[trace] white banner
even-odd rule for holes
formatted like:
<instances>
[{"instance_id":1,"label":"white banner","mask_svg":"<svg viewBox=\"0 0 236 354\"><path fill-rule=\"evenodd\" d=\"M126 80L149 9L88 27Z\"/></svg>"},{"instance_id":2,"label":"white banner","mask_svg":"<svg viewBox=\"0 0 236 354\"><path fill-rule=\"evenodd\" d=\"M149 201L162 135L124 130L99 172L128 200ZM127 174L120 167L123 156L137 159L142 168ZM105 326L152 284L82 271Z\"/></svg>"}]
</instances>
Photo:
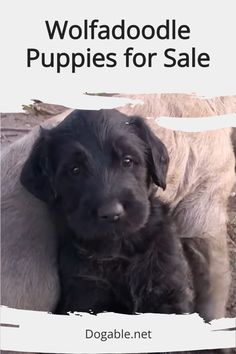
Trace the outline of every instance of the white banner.
<instances>
[{"instance_id":1,"label":"white banner","mask_svg":"<svg viewBox=\"0 0 236 354\"><path fill-rule=\"evenodd\" d=\"M103 313L95 316L83 313L68 316L47 314L42 312L26 311L1 307L1 314L1 349L7 350L60 353L130 353L153 352L166 352L188 350L231 348L235 346L235 331L236 323L235 319L223 319L213 321L209 324L204 322L197 314L189 315L172 315L150 314L124 315L109 313Z\"/></svg>"},{"instance_id":2,"label":"white banner","mask_svg":"<svg viewBox=\"0 0 236 354\"><path fill-rule=\"evenodd\" d=\"M230 95L236 93L235 66L236 61L235 38L236 29L235 12L235 0L208 1L170 0L150 0L139 2L133 0L113 2L107 0L93 1L70 0L69 2L53 0L48 1L44 0L37 1L25 0L19 1L9 0L2 3L1 12L1 97L0 111L5 112L19 111L21 105L34 98L47 102L56 103L71 107L79 107L79 94L85 92L166 92L195 93L203 95ZM57 24L57 29L52 30Z\"/></svg>"}]
</instances>

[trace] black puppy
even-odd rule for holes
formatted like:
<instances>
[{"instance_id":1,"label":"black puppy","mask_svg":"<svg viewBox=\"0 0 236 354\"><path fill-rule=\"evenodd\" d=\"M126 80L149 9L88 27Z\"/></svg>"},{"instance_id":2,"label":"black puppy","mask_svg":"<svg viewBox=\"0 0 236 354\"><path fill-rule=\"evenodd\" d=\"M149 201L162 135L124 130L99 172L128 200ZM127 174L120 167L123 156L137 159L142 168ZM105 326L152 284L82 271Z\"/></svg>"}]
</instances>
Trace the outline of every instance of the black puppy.
<instances>
[{"instance_id":1,"label":"black puppy","mask_svg":"<svg viewBox=\"0 0 236 354\"><path fill-rule=\"evenodd\" d=\"M59 236L59 270L61 282L61 297L57 312L64 313L71 311L111 311L125 313L143 312L182 313L191 311L188 293L187 270L179 238L174 231L172 223L168 216L168 209L154 195L154 184L164 189L169 160L167 151L164 145L149 129L140 117L128 117L115 110L90 111L75 110L61 124L50 130L42 130L22 171L21 182L31 193L48 204L51 210Z\"/></svg>"}]
</instances>

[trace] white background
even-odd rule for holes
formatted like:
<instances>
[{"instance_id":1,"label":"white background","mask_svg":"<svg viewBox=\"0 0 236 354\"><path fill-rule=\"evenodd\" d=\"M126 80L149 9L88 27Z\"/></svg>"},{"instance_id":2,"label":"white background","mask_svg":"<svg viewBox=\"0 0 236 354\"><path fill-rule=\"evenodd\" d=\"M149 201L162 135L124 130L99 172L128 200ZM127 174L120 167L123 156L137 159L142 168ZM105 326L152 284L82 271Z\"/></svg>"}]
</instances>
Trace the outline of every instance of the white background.
<instances>
[{"instance_id":1,"label":"white background","mask_svg":"<svg viewBox=\"0 0 236 354\"><path fill-rule=\"evenodd\" d=\"M235 10L236 4L235 0L218 1L214 0L184 0L142 1L76 0L62 1L56 0L20 0L10 0L2 2L0 26L1 30L1 89L0 112L20 111L22 104L26 104L33 98L70 107L83 108L81 92L169 92L196 93L207 96L236 94L236 61L235 38L236 31ZM208 52L212 58L210 68L164 68L162 59L154 68L129 68L119 65L115 68L80 69L75 75L67 69L58 75L54 69L47 69L35 64L31 70L26 65L26 51L28 47L36 48L43 52L82 52L89 47L95 52L100 51L104 52L116 51L119 58L128 46L134 46L136 51L162 53L167 47L174 47L182 51L189 51L193 45L201 52ZM70 39L49 41L44 20L68 20L73 24L81 24L85 18L91 20L97 17L101 23L112 25L118 24L121 18L125 19L127 24L137 24L141 26L147 24L157 26L164 23L166 19L176 19L178 24L188 24L191 30L190 40L161 41L157 39L129 41L74 41ZM48 351L52 348L57 351L59 346L63 351L83 351L85 347L80 346L76 324L71 323L68 328L69 318L52 316L49 321L50 315L6 309L2 312L7 322L12 315L21 326L19 330L7 328L2 329L3 349L34 350ZM233 331L223 333L210 331L210 327L190 316L185 318L185 326L181 326L169 316L165 326L162 318L157 329L157 317L146 317L146 321L135 322L138 330L141 323L146 328L147 324L156 328L155 339L147 346L143 343L142 349L148 351L157 350L157 343L161 350L165 344L165 350L201 348L231 347L234 340ZM140 344L132 343L106 344L106 350L99 342L93 341L86 349L91 352L140 351ZM117 326L117 318L106 316L108 331L113 320ZM125 328L131 324L124 317L119 324ZM97 99L86 97L86 105ZM61 343L68 344L70 349L62 348ZM42 315L43 323L38 320ZM87 315L83 320L90 319ZM101 321L101 315L96 321ZM80 330L84 328L81 322ZM97 323L98 329L101 323Z\"/></svg>"}]
</instances>

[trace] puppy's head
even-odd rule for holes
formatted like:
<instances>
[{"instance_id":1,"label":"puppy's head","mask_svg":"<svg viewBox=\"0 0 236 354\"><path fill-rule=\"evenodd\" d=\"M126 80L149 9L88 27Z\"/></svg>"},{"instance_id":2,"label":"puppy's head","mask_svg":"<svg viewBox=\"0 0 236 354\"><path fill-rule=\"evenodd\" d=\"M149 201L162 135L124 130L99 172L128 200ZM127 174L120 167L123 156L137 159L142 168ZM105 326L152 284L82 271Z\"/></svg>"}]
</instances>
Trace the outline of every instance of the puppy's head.
<instances>
[{"instance_id":1,"label":"puppy's head","mask_svg":"<svg viewBox=\"0 0 236 354\"><path fill-rule=\"evenodd\" d=\"M61 124L50 130L42 129L40 136L36 142L28 159L23 168L21 176L21 182L28 191L60 212L66 220L67 224L73 231L76 236L85 239L98 239L105 236L119 236L137 231L144 226L149 215L149 202L150 188L153 183L164 189L169 160L167 151L164 145L150 130L140 117L128 117L115 110L90 111L76 110L69 115Z\"/></svg>"}]
</instances>

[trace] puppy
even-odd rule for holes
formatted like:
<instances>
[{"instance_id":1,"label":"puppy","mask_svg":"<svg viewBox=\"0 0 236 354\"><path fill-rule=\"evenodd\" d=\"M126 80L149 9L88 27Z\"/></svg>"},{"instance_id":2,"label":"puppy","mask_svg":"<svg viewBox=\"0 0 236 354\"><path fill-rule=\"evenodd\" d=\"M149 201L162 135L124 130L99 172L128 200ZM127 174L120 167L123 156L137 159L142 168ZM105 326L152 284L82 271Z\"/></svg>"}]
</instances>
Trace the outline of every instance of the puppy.
<instances>
[{"instance_id":1,"label":"puppy","mask_svg":"<svg viewBox=\"0 0 236 354\"><path fill-rule=\"evenodd\" d=\"M168 216L168 208L154 196L154 185L165 189L169 159L166 147L150 130L140 117L128 117L114 110L88 111L75 110L57 127L50 130L42 129L40 136L34 145L30 155L23 168L21 175L21 182L25 188L35 196L48 204L57 230L59 241L59 274L61 282L61 296L56 313L64 313L71 311L111 311L124 313L147 312L182 313L190 311L190 302L187 278L187 269L179 239Z\"/></svg>"}]
</instances>

